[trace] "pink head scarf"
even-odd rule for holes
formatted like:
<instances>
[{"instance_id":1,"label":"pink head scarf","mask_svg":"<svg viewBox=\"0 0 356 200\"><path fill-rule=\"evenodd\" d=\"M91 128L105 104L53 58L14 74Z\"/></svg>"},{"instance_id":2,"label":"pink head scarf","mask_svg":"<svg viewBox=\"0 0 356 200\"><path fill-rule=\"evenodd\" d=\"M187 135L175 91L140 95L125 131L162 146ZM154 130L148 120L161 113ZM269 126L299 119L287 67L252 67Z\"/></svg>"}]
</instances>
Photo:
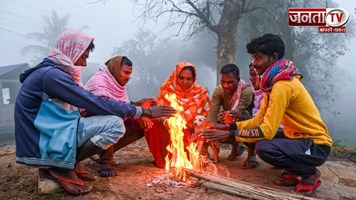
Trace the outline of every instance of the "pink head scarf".
<instances>
[{"instance_id":1,"label":"pink head scarf","mask_svg":"<svg viewBox=\"0 0 356 200\"><path fill-rule=\"evenodd\" d=\"M82 67L73 65L80 57L85 51L93 40L93 38L87 36L80 31L71 29L64 32L58 37L57 42L55 46L50 53L48 58L56 64L60 66L63 70L71 76L75 82L82 86L81 75L80 77Z\"/></svg>"},{"instance_id":2,"label":"pink head scarf","mask_svg":"<svg viewBox=\"0 0 356 200\"><path fill-rule=\"evenodd\" d=\"M238 84L237 88L234 93L232 97L231 110L235 110L239 104L239 102L242 92L243 88L244 88L248 85L250 85L243 80L241 78Z\"/></svg>"},{"instance_id":3,"label":"pink head scarf","mask_svg":"<svg viewBox=\"0 0 356 200\"><path fill-rule=\"evenodd\" d=\"M117 101L129 102L129 99L125 86L121 86L116 79L115 80L114 74L119 74L121 66L121 62L122 58L121 56L117 56L112 58L106 62L107 67L103 67L90 78L87 82L85 86L85 89L89 91L98 96L104 97L112 99L119 100ZM113 75L110 69L114 72L115 72Z\"/></svg>"}]
</instances>

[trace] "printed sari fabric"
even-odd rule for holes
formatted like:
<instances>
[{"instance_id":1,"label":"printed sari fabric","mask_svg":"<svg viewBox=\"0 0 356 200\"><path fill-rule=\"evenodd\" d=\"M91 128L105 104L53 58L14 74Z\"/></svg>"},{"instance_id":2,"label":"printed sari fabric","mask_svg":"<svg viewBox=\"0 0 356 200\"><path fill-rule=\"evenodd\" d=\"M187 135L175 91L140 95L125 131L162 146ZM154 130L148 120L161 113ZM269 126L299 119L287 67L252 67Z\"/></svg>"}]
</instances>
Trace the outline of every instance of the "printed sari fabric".
<instances>
[{"instance_id":1,"label":"printed sari fabric","mask_svg":"<svg viewBox=\"0 0 356 200\"><path fill-rule=\"evenodd\" d=\"M165 95L169 95L176 94L177 99L183 107L183 112L180 113L184 118L187 122L187 128L183 130L184 136L184 146L187 147L191 141L191 136L194 131L194 120L197 115L201 115L206 117L209 111L210 107L210 100L207 93L207 90L203 87L196 84L196 76L193 84L187 91L183 91L178 84L177 81L179 75L184 68L188 66L192 66L196 75L196 70L194 65L188 62L182 62L177 65L175 69L171 74L169 78L163 83L158 94L158 101L163 105L170 105L170 103L165 97ZM165 158L168 153L166 148L170 142L170 134L166 128L160 120L153 120L153 127L145 132L145 137L149 148L155 160L155 164L157 167L164 168L165 166Z\"/></svg>"},{"instance_id":2,"label":"printed sari fabric","mask_svg":"<svg viewBox=\"0 0 356 200\"><path fill-rule=\"evenodd\" d=\"M170 105L170 103L165 97L166 94L171 95L176 94L177 99L183 107L184 111L180 113L186 121L188 129L193 127L194 118L198 115L202 115L206 117L209 111L210 107L210 100L206 88L196 84L196 76L193 84L187 91L183 91L177 82L179 75L184 68L188 66L192 66L196 75L196 69L194 65L188 62L180 62L170 76L162 85L158 94L158 100L161 104L166 105Z\"/></svg>"}]
</instances>

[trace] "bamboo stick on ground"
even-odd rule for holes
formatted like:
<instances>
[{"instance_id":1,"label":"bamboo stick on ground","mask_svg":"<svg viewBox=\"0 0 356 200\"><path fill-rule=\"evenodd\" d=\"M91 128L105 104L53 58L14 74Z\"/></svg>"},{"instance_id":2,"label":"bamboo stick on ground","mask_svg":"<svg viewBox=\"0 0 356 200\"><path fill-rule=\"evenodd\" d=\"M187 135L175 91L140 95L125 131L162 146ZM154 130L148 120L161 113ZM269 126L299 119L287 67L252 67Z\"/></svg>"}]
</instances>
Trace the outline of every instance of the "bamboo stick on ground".
<instances>
[{"instance_id":1,"label":"bamboo stick on ground","mask_svg":"<svg viewBox=\"0 0 356 200\"><path fill-rule=\"evenodd\" d=\"M189 173L199 178L206 180L207 182L203 183L202 185L212 189L220 190L221 191L240 196L254 199L263 200L279 199L282 200L314 200L314 198L308 197L271 188L268 187L240 181L223 177L219 177L211 175L195 172L190 170Z\"/></svg>"},{"instance_id":2,"label":"bamboo stick on ground","mask_svg":"<svg viewBox=\"0 0 356 200\"><path fill-rule=\"evenodd\" d=\"M215 183L211 182L206 182L202 184L203 186L208 188L220 191L234 195L240 196L241 197L245 197L251 199L268 200L268 198L263 196L264 195L257 195L250 193L245 192L247 191L242 191L236 190L236 188L231 187Z\"/></svg>"}]
</instances>

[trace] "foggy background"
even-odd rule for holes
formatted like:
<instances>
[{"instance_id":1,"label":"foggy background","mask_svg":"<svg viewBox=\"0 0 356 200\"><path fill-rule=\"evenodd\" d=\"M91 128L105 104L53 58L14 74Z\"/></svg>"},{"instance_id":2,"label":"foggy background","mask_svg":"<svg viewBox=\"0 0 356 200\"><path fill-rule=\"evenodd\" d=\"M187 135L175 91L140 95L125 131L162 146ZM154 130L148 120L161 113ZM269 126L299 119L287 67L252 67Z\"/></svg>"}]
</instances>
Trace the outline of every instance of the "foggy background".
<instances>
[{"instance_id":1,"label":"foggy background","mask_svg":"<svg viewBox=\"0 0 356 200\"><path fill-rule=\"evenodd\" d=\"M82 78L84 82L110 58L117 55L127 55L133 62L133 75L127 86L131 100L138 100L144 97L155 97L160 85L168 76L178 62L183 61L190 61L198 68L198 84L208 88L210 96L216 85L216 37L207 31L203 31L192 37L188 38L184 34L185 29L177 36L178 29L166 28L168 18L161 18L157 21L145 20L141 17L143 8L129 0L106 0L97 2L97 0L64 0L60 1L46 0L0 0L0 71L2 66L13 65L23 63L28 63L30 67L34 67L38 62L44 58L39 50L35 51L32 45L38 45L46 47L48 40L38 38L35 33L43 33L43 27L54 19L65 24L66 28L82 29L87 35L94 37L95 51L90 54L88 67L83 70ZM325 85L332 85L336 88L330 92L335 96L327 103L318 105L318 101L313 97L316 102L334 140L341 140L341 143L356 147L356 103L355 81L356 67L353 59L356 55L356 38L351 36L346 45L349 50L343 55L339 56L330 73L337 74L336 78L326 81ZM239 34L236 58L236 64L240 67L241 77L248 82L248 65L251 57L246 53L245 46L249 39L243 33ZM0 144L13 143L13 125L9 126L0 126ZM336 0L339 6L348 10L351 21L356 19L356 1L346 1ZM329 92L318 86L307 88L314 91ZM348 22L346 30L352 30L354 24ZM333 34L333 37L344 37L343 33ZM332 50L332 38L330 44L324 51ZM308 73L308 68L303 68L302 73ZM318 27L313 27L316 34ZM281 23L287 23L287 19ZM334 59L327 57L323 59ZM51 42L55 42L54 38Z\"/></svg>"}]
</instances>

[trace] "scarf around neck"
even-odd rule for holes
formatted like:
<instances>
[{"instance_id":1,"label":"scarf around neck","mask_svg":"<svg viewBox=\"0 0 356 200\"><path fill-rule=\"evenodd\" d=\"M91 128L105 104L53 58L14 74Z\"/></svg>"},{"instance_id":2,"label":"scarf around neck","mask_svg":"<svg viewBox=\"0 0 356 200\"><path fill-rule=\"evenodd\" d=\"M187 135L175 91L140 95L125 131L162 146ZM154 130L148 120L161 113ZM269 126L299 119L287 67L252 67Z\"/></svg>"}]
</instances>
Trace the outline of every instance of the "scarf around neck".
<instances>
[{"instance_id":1,"label":"scarf around neck","mask_svg":"<svg viewBox=\"0 0 356 200\"><path fill-rule=\"evenodd\" d=\"M231 100L231 110L235 110L239 104L240 96L241 98L242 89L246 87L248 85L250 85L243 80L241 78L238 84L237 88L234 93Z\"/></svg>"},{"instance_id":2,"label":"scarf around neck","mask_svg":"<svg viewBox=\"0 0 356 200\"><path fill-rule=\"evenodd\" d=\"M109 60L105 63L107 67L103 67L91 77L88 81L85 86L86 89L96 95L125 102L129 102L129 99L126 88L125 86L120 85L115 77L117 77L119 72L120 72L121 58L123 57L118 56Z\"/></svg>"},{"instance_id":3,"label":"scarf around neck","mask_svg":"<svg viewBox=\"0 0 356 200\"><path fill-rule=\"evenodd\" d=\"M302 75L301 74L295 66L292 61L285 59L280 59L282 60L278 60L269 66L266 71L262 74L260 86L261 90L265 92L270 92L272 88L273 85L277 82L281 80L292 80L294 76L300 75L302 79Z\"/></svg>"}]
</instances>

